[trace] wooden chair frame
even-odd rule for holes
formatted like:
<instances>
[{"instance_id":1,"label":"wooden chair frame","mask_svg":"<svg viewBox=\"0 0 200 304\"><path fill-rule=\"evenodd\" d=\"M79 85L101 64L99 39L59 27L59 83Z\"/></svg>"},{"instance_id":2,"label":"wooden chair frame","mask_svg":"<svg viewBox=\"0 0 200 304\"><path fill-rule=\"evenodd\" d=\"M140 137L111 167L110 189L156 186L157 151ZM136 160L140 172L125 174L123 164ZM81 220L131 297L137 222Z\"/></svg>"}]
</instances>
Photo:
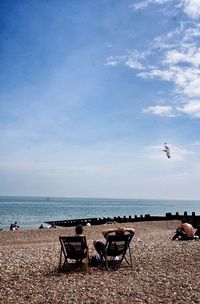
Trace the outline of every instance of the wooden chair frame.
<instances>
[{"instance_id":1,"label":"wooden chair frame","mask_svg":"<svg viewBox=\"0 0 200 304\"><path fill-rule=\"evenodd\" d=\"M133 237L133 235L131 234L122 234L120 235L108 235L106 239L105 252L105 261L107 271L109 267L109 262L108 257L114 257L112 258L118 257L118 259L116 262L116 264L120 267L121 264L124 259L131 268L133 268L132 257L131 251L130 248L130 243ZM128 250L129 254L129 260L126 255Z\"/></svg>"},{"instance_id":2,"label":"wooden chair frame","mask_svg":"<svg viewBox=\"0 0 200 304\"><path fill-rule=\"evenodd\" d=\"M79 265L81 264L86 272L88 269L89 257L89 253L87 244L85 236L59 236L59 238L61 245L60 255L59 264L59 270L63 270L66 265L69 265L69 260L74 261L73 265ZM82 260L85 260L85 263L82 265ZM62 259L64 255L64 261L62 264Z\"/></svg>"}]
</instances>

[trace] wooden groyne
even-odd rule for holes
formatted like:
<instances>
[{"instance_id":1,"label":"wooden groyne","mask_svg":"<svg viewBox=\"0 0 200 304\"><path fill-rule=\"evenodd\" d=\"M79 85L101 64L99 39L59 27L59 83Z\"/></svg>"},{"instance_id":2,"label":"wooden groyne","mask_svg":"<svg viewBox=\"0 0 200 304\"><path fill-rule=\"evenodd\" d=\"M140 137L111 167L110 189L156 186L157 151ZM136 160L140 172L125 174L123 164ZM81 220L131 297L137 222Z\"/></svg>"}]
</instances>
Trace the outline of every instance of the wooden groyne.
<instances>
[{"instance_id":1,"label":"wooden groyne","mask_svg":"<svg viewBox=\"0 0 200 304\"><path fill-rule=\"evenodd\" d=\"M136 214L133 218L130 214L127 218L126 216L120 217L121 216L115 217L91 218L75 219L71 219L55 221L50 221L44 222L52 226L69 227L73 227L79 224L82 224L83 226L90 225L98 225L116 223L138 222L147 221L153 221L174 220L181 220L184 218L186 218L188 222L192 224L194 228L197 228L200 223L200 215L195 215L195 211L190 215L189 216L185 210L184 214L180 215L177 211L174 215L170 213L166 213L166 215L164 216L152 216L149 214L142 215L138 216Z\"/></svg>"}]
</instances>

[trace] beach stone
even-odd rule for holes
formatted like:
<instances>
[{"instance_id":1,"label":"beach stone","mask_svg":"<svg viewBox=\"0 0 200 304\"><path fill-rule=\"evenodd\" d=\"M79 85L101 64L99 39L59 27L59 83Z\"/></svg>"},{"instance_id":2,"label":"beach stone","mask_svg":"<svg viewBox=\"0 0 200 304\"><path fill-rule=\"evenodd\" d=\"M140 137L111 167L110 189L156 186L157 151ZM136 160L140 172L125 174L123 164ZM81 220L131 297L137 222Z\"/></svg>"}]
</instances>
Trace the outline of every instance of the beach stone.
<instances>
[{"instance_id":1,"label":"beach stone","mask_svg":"<svg viewBox=\"0 0 200 304\"><path fill-rule=\"evenodd\" d=\"M107 271L103 268L89 268L88 273L77 272L65 273L59 273L58 268L60 250L59 235L74 235L74 228L67 228L19 231L18 232L2 231L0 235L0 281L1 285L0 296L2 303L42 303L54 304L67 303L91 303L102 304L112 303L116 304L161 303L165 304L200 303L199 290L200 262L198 258L199 254L199 242L194 241L184 242L170 240L180 221L164 221L162 222L148 222L126 223L126 227L132 227L136 229L136 234L131 245L131 250L133 258L133 271L124 263L118 271L111 270ZM93 245L94 239L102 239L101 232L104 226L83 227L87 238L90 256L96 254Z\"/></svg>"}]
</instances>

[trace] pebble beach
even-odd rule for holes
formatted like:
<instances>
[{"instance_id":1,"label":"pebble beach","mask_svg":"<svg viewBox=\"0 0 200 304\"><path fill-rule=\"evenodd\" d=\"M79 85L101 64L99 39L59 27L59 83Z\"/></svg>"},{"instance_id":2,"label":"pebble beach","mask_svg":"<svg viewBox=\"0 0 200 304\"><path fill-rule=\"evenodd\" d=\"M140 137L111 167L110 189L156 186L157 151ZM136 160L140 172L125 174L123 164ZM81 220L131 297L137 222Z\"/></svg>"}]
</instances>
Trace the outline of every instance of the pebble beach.
<instances>
[{"instance_id":1,"label":"pebble beach","mask_svg":"<svg viewBox=\"0 0 200 304\"><path fill-rule=\"evenodd\" d=\"M74 235L74 228L38 229L32 230L4 231L0 232L0 303L4 304L45 303L51 304L64 303L70 304L79 303L114 303L118 304L129 303L171 303L183 304L192 303L200 303L200 261L199 257L200 247L200 241L170 241L180 221L162 221L160 222L149 222L127 223L126 227L135 228L136 233L131 244L131 249L133 261L133 270L124 261L118 270L111 269L107 271L102 267L89 267L88 272L79 271L63 272L58 271L60 251L59 235ZM84 233L87 239L90 256L94 255L93 240L102 239L101 231L105 226L99 226L84 227ZM108 228L120 225L112 224L105 227Z\"/></svg>"}]
</instances>

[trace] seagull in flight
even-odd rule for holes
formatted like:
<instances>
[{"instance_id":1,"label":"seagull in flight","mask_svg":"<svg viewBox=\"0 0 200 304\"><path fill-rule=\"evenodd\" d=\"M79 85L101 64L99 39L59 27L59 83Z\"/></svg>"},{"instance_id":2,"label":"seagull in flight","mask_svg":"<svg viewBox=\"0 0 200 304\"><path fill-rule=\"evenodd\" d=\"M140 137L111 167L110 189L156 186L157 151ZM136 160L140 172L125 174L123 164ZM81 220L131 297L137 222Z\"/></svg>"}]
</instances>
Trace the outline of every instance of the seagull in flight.
<instances>
[{"instance_id":1,"label":"seagull in flight","mask_svg":"<svg viewBox=\"0 0 200 304\"><path fill-rule=\"evenodd\" d=\"M170 157L170 150L168 146L167 147L167 143L165 143L164 146L165 149L162 151L166 152L167 157L170 159L171 155Z\"/></svg>"}]
</instances>

